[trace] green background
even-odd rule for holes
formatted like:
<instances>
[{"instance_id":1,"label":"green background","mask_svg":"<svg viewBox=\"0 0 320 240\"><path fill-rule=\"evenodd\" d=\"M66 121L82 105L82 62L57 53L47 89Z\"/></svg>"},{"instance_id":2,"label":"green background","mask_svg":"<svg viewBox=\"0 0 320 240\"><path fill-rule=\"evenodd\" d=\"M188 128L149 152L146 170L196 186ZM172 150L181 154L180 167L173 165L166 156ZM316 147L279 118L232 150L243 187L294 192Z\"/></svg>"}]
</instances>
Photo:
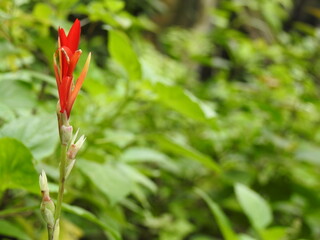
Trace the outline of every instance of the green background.
<instances>
[{"instance_id":1,"label":"green background","mask_svg":"<svg viewBox=\"0 0 320 240\"><path fill-rule=\"evenodd\" d=\"M92 239L131 240L157 239L162 240L293 240L320 239L320 103L319 99L320 69L320 5L317 1L281 0L75 0L0 0L0 239L46 240L46 229L39 210L41 199L37 178L42 169L46 171L50 184L51 196L55 199L57 194L59 147L56 114L57 92L53 69L53 54L57 46L57 30L59 26L68 31L76 17L81 20L82 30L80 45L83 53L75 73L78 77L89 51L93 54L89 72L71 114L71 124L88 138L78 157L76 165L68 180L64 202L61 235L62 240Z\"/></svg>"}]
</instances>

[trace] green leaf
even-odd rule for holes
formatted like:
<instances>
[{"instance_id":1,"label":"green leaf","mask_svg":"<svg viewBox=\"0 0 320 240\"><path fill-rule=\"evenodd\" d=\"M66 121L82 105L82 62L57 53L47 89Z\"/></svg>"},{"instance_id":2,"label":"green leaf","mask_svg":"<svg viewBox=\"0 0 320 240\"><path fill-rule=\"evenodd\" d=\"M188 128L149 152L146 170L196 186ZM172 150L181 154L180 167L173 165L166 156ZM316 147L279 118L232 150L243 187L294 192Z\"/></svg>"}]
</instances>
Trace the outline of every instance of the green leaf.
<instances>
[{"instance_id":1,"label":"green leaf","mask_svg":"<svg viewBox=\"0 0 320 240\"><path fill-rule=\"evenodd\" d=\"M0 219L0 235L4 235L1 237L5 237L6 236L16 238L20 240L31 240L31 238L27 235L19 228L17 227L13 224L8 221L7 221Z\"/></svg>"},{"instance_id":2,"label":"green leaf","mask_svg":"<svg viewBox=\"0 0 320 240\"><path fill-rule=\"evenodd\" d=\"M109 0L105 2L106 5L109 10L113 12L117 12L121 10L125 7L125 3L123 1L117 0Z\"/></svg>"},{"instance_id":3,"label":"green leaf","mask_svg":"<svg viewBox=\"0 0 320 240\"><path fill-rule=\"evenodd\" d=\"M96 224L108 232L113 238L117 240L121 240L122 239L120 233L114 229L110 226L100 220L94 215L90 212L82 208L76 206L72 206L67 204L63 204L63 209L67 212L77 215L90 221Z\"/></svg>"},{"instance_id":4,"label":"green leaf","mask_svg":"<svg viewBox=\"0 0 320 240\"><path fill-rule=\"evenodd\" d=\"M35 116L23 117L16 119L5 125L3 127L0 131L0 136L5 137L10 137L15 138L19 140L25 144L31 151L33 155L36 159L41 159L50 155L54 152L59 139L58 135L57 126L57 121L54 115L45 115L41 116Z\"/></svg>"},{"instance_id":5,"label":"green leaf","mask_svg":"<svg viewBox=\"0 0 320 240\"><path fill-rule=\"evenodd\" d=\"M30 85L24 82L18 81L11 81L7 80L9 81L0 81L0 102L10 107L11 108L17 109L26 108L31 109L35 104L36 95L33 93Z\"/></svg>"},{"instance_id":6,"label":"green leaf","mask_svg":"<svg viewBox=\"0 0 320 240\"><path fill-rule=\"evenodd\" d=\"M168 85L163 83L158 82L155 86L154 89L158 96L158 100L163 104L170 108L171 108L185 116L195 120L202 121L206 121L213 118L216 115L213 109L203 102L197 98L190 92L181 88L182 87L172 85Z\"/></svg>"},{"instance_id":7,"label":"green leaf","mask_svg":"<svg viewBox=\"0 0 320 240\"><path fill-rule=\"evenodd\" d=\"M313 164L320 165L320 149L317 145L309 143L301 143L299 147L297 149L295 153L295 158L301 161L309 162L309 163Z\"/></svg>"},{"instance_id":8,"label":"green leaf","mask_svg":"<svg viewBox=\"0 0 320 240\"><path fill-rule=\"evenodd\" d=\"M50 19L52 13L52 9L50 8L48 4L41 3L37 3L34 8L33 11L33 16L42 21L43 22L49 21L47 20Z\"/></svg>"},{"instance_id":9,"label":"green leaf","mask_svg":"<svg viewBox=\"0 0 320 240\"><path fill-rule=\"evenodd\" d=\"M129 39L125 33L115 30L111 30L113 31L109 31L109 43L108 47L111 57L125 69L130 79L133 80L141 79L141 68L140 63L137 56L132 47L131 43Z\"/></svg>"},{"instance_id":10,"label":"green leaf","mask_svg":"<svg viewBox=\"0 0 320 240\"><path fill-rule=\"evenodd\" d=\"M256 239L248 235L244 234L240 234L239 236L239 240L256 240Z\"/></svg>"},{"instance_id":11,"label":"green leaf","mask_svg":"<svg viewBox=\"0 0 320 240\"><path fill-rule=\"evenodd\" d=\"M264 230L260 231L260 234L264 240L274 239L278 239L280 240L285 238L287 232L287 228L286 227L282 227L276 226L278 227L274 227Z\"/></svg>"},{"instance_id":12,"label":"green leaf","mask_svg":"<svg viewBox=\"0 0 320 240\"><path fill-rule=\"evenodd\" d=\"M34 193L38 193L38 175L32 163L32 156L29 150L20 142L14 139L6 138L1 138L0 141L0 188L0 192L8 188L12 188L25 189Z\"/></svg>"},{"instance_id":13,"label":"green leaf","mask_svg":"<svg viewBox=\"0 0 320 240\"><path fill-rule=\"evenodd\" d=\"M177 172L178 170L177 166L164 154L160 152L153 149L142 147L133 147L126 149L123 153L120 158L122 162L123 161L129 163L146 163L144 162L155 163L159 165L159 167L160 167L173 172Z\"/></svg>"},{"instance_id":14,"label":"green leaf","mask_svg":"<svg viewBox=\"0 0 320 240\"><path fill-rule=\"evenodd\" d=\"M154 182L151 181L151 180L141 173L136 169L129 165L125 164L119 164L119 167L123 173L131 179L131 183L132 182L138 183L149 189L151 191L156 193L157 187Z\"/></svg>"},{"instance_id":15,"label":"green leaf","mask_svg":"<svg viewBox=\"0 0 320 240\"><path fill-rule=\"evenodd\" d=\"M55 78L46 74L44 74L40 72L29 70L19 70L19 71L2 73L1 72L0 77L1 81L19 81L30 82L30 83L36 79L42 81L44 81L50 84L51 85L55 86L56 84ZM50 51L50 56L52 55L52 51ZM48 48L47 44L46 47Z\"/></svg>"},{"instance_id":16,"label":"green leaf","mask_svg":"<svg viewBox=\"0 0 320 240\"><path fill-rule=\"evenodd\" d=\"M258 194L244 185L242 184L236 184L235 187L235 191L237 199L242 208L244 212L250 220L251 223L255 228L260 229L265 229L272 221L272 212L270 207L268 203Z\"/></svg>"},{"instance_id":17,"label":"green leaf","mask_svg":"<svg viewBox=\"0 0 320 240\"><path fill-rule=\"evenodd\" d=\"M11 121L15 118L15 114L13 110L12 112L12 109L7 106L7 105L0 103L0 118L4 120L5 121Z\"/></svg>"},{"instance_id":18,"label":"green leaf","mask_svg":"<svg viewBox=\"0 0 320 240\"><path fill-rule=\"evenodd\" d=\"M179 143L165 137L161 136L155 136L154 139L161 147L169 151L183 156L199 162L205 166L206 167L216 172L221 172L221 170L218 164L212 159L206 155L189 146L186 144Z\"/></svg>"},{"instance_id":19,"label":"green leaf","mask_svg":"<svg viewBox=\"0 0 320 240\"><path fill-rule=\"evenodd\" d=\"M100 191L106 195L112 204L120 201L128 195L131 191L133 187L131 180L125 173L118 165L117 163L106 163L102 164L84 160L80 160L82 161L78 161L77 165L81 172L88 177L91 181Z\"/></svg>"},{"instance_id":20,"label":"green leaf","mask_svg":"<svg viewBox=\"0 0 320 240\"><path fill-rule=\"evenodd\" d=\"M206 202L215 218L225 240L238 240L238 238L236 234L232 229L229 221L227 217L221 209L218 204L217 204L212 200L209 197L205 192L199 189L196 189L197 194L199 194L205 202Z\"/></svg>"}]
</instances>

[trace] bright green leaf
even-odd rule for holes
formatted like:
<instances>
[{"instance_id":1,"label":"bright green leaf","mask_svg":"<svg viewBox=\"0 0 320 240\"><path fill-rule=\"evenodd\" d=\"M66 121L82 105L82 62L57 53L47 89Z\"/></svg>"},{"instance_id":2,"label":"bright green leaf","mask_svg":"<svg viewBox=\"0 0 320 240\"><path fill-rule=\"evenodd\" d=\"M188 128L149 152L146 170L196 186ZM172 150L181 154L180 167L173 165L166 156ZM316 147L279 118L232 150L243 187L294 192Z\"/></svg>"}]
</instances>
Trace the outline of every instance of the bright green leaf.
<instances>
[{"instance_id":1,"label":"bright green leaf","mask_svg":"<svg viewBox=\"0 0 320 240\"><path fill-rule=\"evenodd\" d=\"M133 147L126 149L126 151L121 155L120 159L128 163L143 163L148 162L153 163L157 163L159 167L175 172L178 171L177 166L164 154L160 152L153 149L142 147Z\"/></svg>"},{"instance_id":2,"label":"bright green leaf","mask_svg":"<svg viewBox=\"0 0 320 240\"><path fill-rule=\"evenodd\" d=\"M31 86L28 84L24 82L18 81L9 81L3 80L5 81L0 81L0 102L14 109L29 108L29 109L33 107L35 105L35 101L36 97L32 91Z\"/></svg>"},{"instance_id":3,"label":"bright green leaf","mask_svg":"<svg viewBox=\"0 0 320 240\"><path fill-rule=\"evenodd\" d=\"M287 228L283 227L273 227L265 230L260 231L260 234L264 240L274 239L276 240L280 240L285 238L287 232Z\"/></svg>"},{"instance_id":4,"label":"bright green leaf","mask_svg":"<svg viewBox=\"0 0 320 240\"><path fill-rule=\"evenodd\" d=\"M141 68L140 63L137 56L132 47L131 43L129 39L125 33L119 31L113 30L109 32L109 43L108 48L112 58L118 63L126 70L128 75L131 80L136 80L141 79Z\"/></svg>"},{"instance_id":5,"label":"bright green leaf","mask_svg":"<svg viewBox=\"0 0 320 240\"><path fill-rule=\"evenodd\" d=\"M153 192L156 192L157 188L157 187L154 182L153 182L148 178L130 165L123 164L119 164L119 167L124 174L130 178L132 182L138 183L144 186Z\"/></svg>"},{"instance_id":6,"label":"bright green leaf","mask_svg":"<svg viewBox=\"0 0 320 240\"><path fill-rule=\"evenodd\" d=\"M107 7L110 11L117 12L121 10L125 7L125 3L123 1L117 0L108 0L106 1L105 2L105 3Z\"/></svg>"},{"instance_id":7,"label":"bright green leaf","mask_svg":"<svg viewBox=\"0 0 320 240\"><path fill-rule=\"evenodd\" d=\"M18 139L22 142L29 148L36 159L41 159L48 156L53 153L55 149L58 142L57 120L55 115L44 115L42 116L36 116L22 117L18 119L12 121L4 126L0 131L0 136L4 137L10 137Z\"/></svg>"},{"instance_id":8,"label":"bright green leaf","mask_svg":"<svg viewBox=\"0 0 320 240\"><path fill-rule=\"evenodd\" d=\"M0 192L8 188L12 188L25 189L35 193L39 192L38 191L38 176L36 171L32 163L32 156L29 150L20 142L14 139L6 138L1 138L0 141L0 188Z\"/></svg>"},{"instance_id":9,"label":"bright green leaf","mask_svg":"<svg viewBox=\"0 0 320 240\"><path fill-rule=\"evenodd\" d=\"M218 164L212 159L206 155L189 146L186 144L179 143L165 137L161 136L156 136L154 139L161 147L171 152L184 156L184 157L192 159L199 162L205 166L206 167L214 171L218 172L222 171L221 170Z\"/></svg>"},{"instance_id":10,"label":"bright green leaf","mask_svg":"<svg viewBox=\"0 0 320 240\"><path fill-rule=\"evenodd\" d=\"M112 204L120 201L123 199L131 192L133 185L130 178L127 176L123 170L121 170L117 163L109 163L102 164L84 160L80 160L82 161L78 161L77 165L83 174L87 176L91 181L100 191L106 195Z\"/></svg>"},{"instance_id":11,"label":"bright green leaf","mask_svg":"<svg viewBox=\"0 0 320 240\"><path fill-rule=\"evenodd\" d=\"M235 191L237 199L242 208L244 212L250 220L252 225L258 229L265 229L272 221L272 212L270 207L268 203L258 194L246 186L242 184L236 184L235 187Z\"/></svg>"},{"instance_id":12,"label":"bright green leaf","mask_svg":"<svg viewBox=\"0 0 320 240\"><path fill-rule=\"evenodd\" d=\"M239 236L239 240L256 240L256 239L248 235L244 234L240 234Z\"/></svg>"},{"instance_id":13,"label":"bright green leaf","mask_svg":"<svg viewBox=\"0 0 320 240\"><path fill-rule=\"evenodd\" d=\"M171 108L185 116L195 120L202 121L206 121L215 117L215 113L213 109L203 102L197 98L190 92L181 88L182 87L172 85L168 85L163 83L158 82L155 86L154 89L158 96L158 100L165 105L170 108Z\"/></svg>"},{"instance_id":14,"label":"bright green leaf","mask_svg":"<svg viewBox=\"0 0 320 240\"><path fill-rule=\"evenodd\" d=\"M35 17L43 22L48 21L47 19L49 19L52 13L52 9L49 6L49 5L42 3L37 3L34 8L33 11L33 13L34 17Z\"/></svg>"}]
</instances>

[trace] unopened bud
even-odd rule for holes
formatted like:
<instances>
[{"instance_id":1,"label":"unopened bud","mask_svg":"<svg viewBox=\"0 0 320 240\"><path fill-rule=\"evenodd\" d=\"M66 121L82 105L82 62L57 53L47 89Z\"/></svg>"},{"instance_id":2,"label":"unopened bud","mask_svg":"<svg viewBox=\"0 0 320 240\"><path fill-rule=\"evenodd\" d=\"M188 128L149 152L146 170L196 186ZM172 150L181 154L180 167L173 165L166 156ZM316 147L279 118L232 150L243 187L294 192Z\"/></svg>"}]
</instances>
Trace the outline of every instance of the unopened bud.
<instances>
[{"instance_id":1,"label":"unopened bud","mask_svg":"<svg viewBox=\"0 0 320 240\"><path fill-rule=\"evenodd\" d=\"M57 219L54 225L53 235L53 239L51 240L59 240L60 228L60 219Z\"/></svg>"},{"instance_id":2,"label":"unopened bud","mask_svg":"<svg viewBox=\"0 0 320 240\"><path fill-rule=\"evenodd\" d=\"M46 174L44 170L43 169L39 177L39 181L40 189L43 194L49 194L49 190L48 185Z\"/></svg>"},{"instance_id":3,"label":"unopened bud","mask_svg":"<svg viewBox=\"0 0 320 240\"><path fill-rule=\"evenodd\" d=\"M64 145L68 145L68 144L70 141L72 137L72 134L73 130L72 126L70 126L62 125L60 130L61 134L61 143Z\"/></svg>"},{"instance_id":4,"label":"unopened bud","mask_svg":"<svg viewBox=\"0 0 320 240\"><path fill-rule=\"evenodd\" d=\"M68 159L75 159L76 156L79 150L80 150L86 139L84 135L83 135L75 142L76 139L79 131L79 128L71 141L70 147L69 148L67 154Z\"/></svg>"},{"instance_id":5,"label":"unopened bud","mask_svg":"<svg viewBox=\"0 0 320 240\"><path fill-rule=\"evenodd\" d=\"M65 178L67 179L69 175L75 164L76 160L77 159L68 159L68 164L65 170Z\"/></svg>"},{"instance_id":6,"label":"unopened bud","mask_svg":"<svg viewBox=\"0 0 320 240\"><path fill-rule=\"evenodd\" d=\"M43 218L47 224L47 225L49 228L53 228L54 226L54 218L55 206L53 202L50 198L49 196L45 198L44 197L41 203L40 209L42 214Z\"/></svg>"}]
</instances>

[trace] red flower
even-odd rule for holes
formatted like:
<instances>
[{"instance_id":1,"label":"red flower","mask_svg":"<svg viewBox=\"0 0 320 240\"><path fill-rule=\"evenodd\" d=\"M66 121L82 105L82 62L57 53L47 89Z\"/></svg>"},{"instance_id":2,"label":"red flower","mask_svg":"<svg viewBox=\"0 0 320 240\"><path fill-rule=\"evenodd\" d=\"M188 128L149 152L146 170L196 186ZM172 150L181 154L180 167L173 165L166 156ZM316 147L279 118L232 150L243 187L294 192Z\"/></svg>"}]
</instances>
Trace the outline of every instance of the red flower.
<instances>
[{"instance_id":1,"label":"red flower","mask_svg":"<svg viewBox=\"0 0 320 240\"><path fill-rule=\"evenodd\" d=\"M87 73L91 57L91 52L88 56L85 64L78 79L74 82L73 78L73 74L74 70L82 52L79 48L78 50L81 29L80 25L80 21L76 19L69 32L67 36L63 28L59 28L58 33L58 48L54 55L54 68L58 90L59 95L60 111L61 113L65 113L69 119L71 110L79 91L80 90ZM59 62L59 66L57 63L57 58Z\"/></svg>"}]
</instances>

